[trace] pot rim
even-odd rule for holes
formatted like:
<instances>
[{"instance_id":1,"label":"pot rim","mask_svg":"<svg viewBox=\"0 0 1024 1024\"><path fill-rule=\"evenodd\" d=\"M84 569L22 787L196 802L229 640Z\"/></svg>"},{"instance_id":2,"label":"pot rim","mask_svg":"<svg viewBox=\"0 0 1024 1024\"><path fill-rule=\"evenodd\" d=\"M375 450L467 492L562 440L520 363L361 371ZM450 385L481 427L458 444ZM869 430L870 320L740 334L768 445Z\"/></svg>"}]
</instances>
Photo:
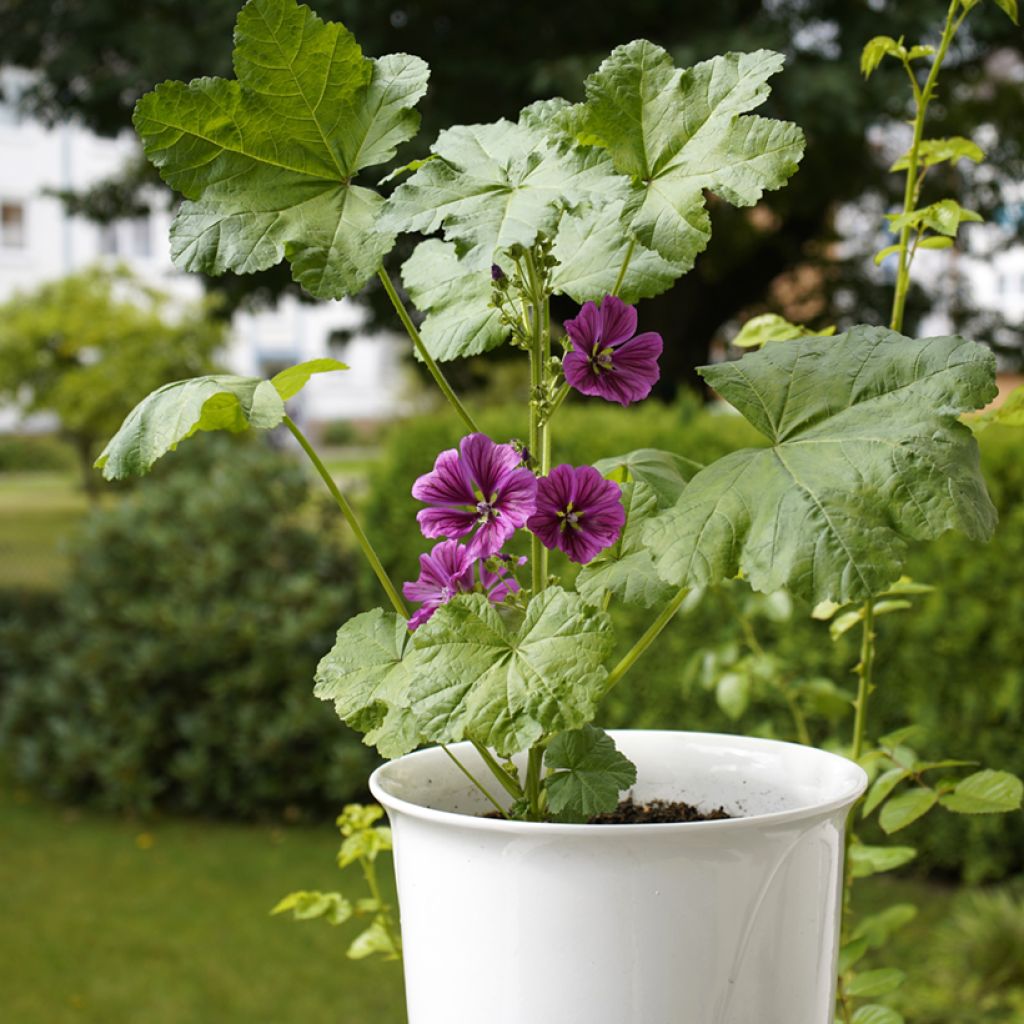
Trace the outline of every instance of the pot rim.
<instances>
[{"instance_id":1,"label":"pot rim","mask_svg":"<svg viewBox=\"0 0 1024 1024\"><path fill-rule=\"evenodd\" d=\"M386 789L387 773L398 763L408 764L436 756L442 751L439 745L408 754L380 766L370 775L369 784L372 795L386 809L439 825L470 830L513 834L581 837L599 835L606 839L614 837L635 837L640 833L665 835L677 830L737 831L827 815L853 804L866 790L869 778L863 768L848 758L814 747L782 741L729 734L679 730L627 730L608 730L608 735L615 739L626 736L670 736L731 744L740 743L762 750L773 748L795 748L826 761L838 762L837 767L848 774L838 795L822 801L795 808L726 819L692 822L601 825L564 823L514 821L430 808L393 795ZM469 741L448 745L456 752L474 750Z\"/></svg>"}]
</instances>

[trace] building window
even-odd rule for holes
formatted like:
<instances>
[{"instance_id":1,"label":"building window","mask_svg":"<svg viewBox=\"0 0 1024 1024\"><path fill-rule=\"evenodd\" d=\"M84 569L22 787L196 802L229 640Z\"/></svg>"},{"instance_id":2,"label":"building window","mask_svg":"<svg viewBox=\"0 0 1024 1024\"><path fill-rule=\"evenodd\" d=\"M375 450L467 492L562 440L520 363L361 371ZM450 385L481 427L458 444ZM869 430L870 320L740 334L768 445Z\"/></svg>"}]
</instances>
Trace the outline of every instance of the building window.
<instances>
[{"instance_id":1,"label":"building window","mask_svg":"<svg viewBox=\"0 0 1024 1024\"><path fill-rule=\"evenodd\" d=\"M116 223L104 223L99 226L99 248L101 255L108 256L116 256L119 252L118 235Z\"/></svg>"},{"instance_id":2,"label":"building window","mask_svg":"<svg viewBox=\"0 0 1024 1024\"><path fill-rule=\"evenodd\" d=\"M150 217L147 215L133 219L131 223L131 231L133 254L141 258L150 258L152 254L152 237Z\"/></svg>"},{"instance_id":3,"label":"building window","mask_svg":"<svg viewBox=\"0 0 1024 1024\"><path fill-rule=\"evenodd\" d=\"M0 205L0 247L7 249L22 249L26 247L25 207L22 203L13 201L3 201Z\"/></svg>"}]
</instances>

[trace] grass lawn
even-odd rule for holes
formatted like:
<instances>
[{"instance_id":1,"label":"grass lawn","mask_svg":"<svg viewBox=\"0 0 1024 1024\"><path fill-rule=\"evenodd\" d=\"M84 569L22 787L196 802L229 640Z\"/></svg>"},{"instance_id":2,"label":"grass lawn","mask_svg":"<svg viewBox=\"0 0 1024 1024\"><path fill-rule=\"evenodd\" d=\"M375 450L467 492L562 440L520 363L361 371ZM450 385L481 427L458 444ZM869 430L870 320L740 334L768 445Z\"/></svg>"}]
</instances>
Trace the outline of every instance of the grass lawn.
<instances>
[{"instance_id":1,"label":"grass lawn","mask_svg":"<svg viewBox=\"0 0 1024 1024\"><path fill-rule=\"evenodd\" d=\"M404 1019L400 965L392 963L348 961L343 955L350 933L317 921L302 923L267 916L270 907L290 889L350 887L360 894L358 872L342 874L333 865L339 837L333 828L281 828L172 821L145 824L54 807L2 786L0 800L0 1019L11 1024L296 1024L400 1024Z\"/></svg>"}]
</instances>

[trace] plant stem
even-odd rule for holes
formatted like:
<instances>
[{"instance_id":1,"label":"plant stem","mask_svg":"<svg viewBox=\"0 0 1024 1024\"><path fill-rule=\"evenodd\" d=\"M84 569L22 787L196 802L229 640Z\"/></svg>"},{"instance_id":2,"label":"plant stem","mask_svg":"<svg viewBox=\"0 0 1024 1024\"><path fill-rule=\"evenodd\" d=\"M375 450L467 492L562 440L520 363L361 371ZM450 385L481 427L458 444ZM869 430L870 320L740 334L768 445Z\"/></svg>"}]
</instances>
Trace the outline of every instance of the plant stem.
<instances>
[{"instance_id":1,"label":"plant stem","mask_svg":"<svg viewBox=\"0 0 1024 1024\"><path fill-rule=\"evenodd\" d=\"M541 775L544 752L543 744L537 744L529 750L528 759L525 794L528 804L528 812L530 820L537 821L542 820L543 815L541 807Z\"/></svg>"},{"instance_id":2,"label":"plant stem","mask_svg":"<svg viewBox=\"0 0 1024 1024\"><path fill-rule=\"evenodd\" d=\"M622 285L636 245L636 239L634 236L630 242L625 255L623 262L611 293L612 295L617 296Z\"/></svg>"},{"instance_id":3,"label":"plant stem","mask_svg":"<svg viewBox=\"0 0 1024 1024\"><path fill-rule=\"evenodd\" d=\"M529 448L533 457L539 461L541 475L546 475L549 469L550 445L542 404L546 392L548 368L546 354L549 350L550 342L546 335L548 301L538 274L532 253L527 253L525 259L527 277L530 289L531 315L529 432ZM546 587L548 563L547 550L536 535L531 536L531 572L533 597L538 594Z\"/></svg>"},{"instance_id":4,"label":"plant stem","mask_svg":"<svg viewBox=\"0 0 1024 1024\"><path fill-rule=\"evenodd\" d=\"M612 689L647 649L673 618L689 591L689 587L684 586L673 597L651 625L608 675L605 685L605 694Z\"/></svg>"},{"instance_id":5,"label":"plant stem","mask_svg":"<svg viewBox=\"0 0 1024 1024\"><path fill-rule=\"evenodd\" d=\"M359 858L361 868L368 888L379 909L378 913L395 953L401 955L402 948L400 932L396 929L392 918L390 905L385 903L382 898L377 880L375 860L363 856Z\"/></svg>"},{"instance_id":6,"label":"plant stem","mask_svg":"<svg viewBox=\"0 0 1024 1024\"><path fill-rule=\"evenodd\" d=\"M429 353L418 331L395 288L383 264L378 271L378 276L417 352L424 362L440 390L467 427L471 433L479 433L480 429L463 405L448 382L440 368Z\"/></svg>"},{"instance_id":7,"label":"plant stem","mask_svg":"<svg viewBox=\"0 0 1024 1024\"><path fill-rule=\"evenodd\" d=\"M506 818L507 816L503 808L487 789L465 766L451 751L446 745L441 744L441 747L444 752L470 781L495 808L502 818Z\"/></svg>"},{"instance_id":8,"label":"plant stem","mask_svg":"<svg viewBox=\"0 0 1024 1024\"><path fill-rule=\"evenodd\" d=\"M917 89L912 69L906 65L915 85L914 93L916 112L913 128L913 136L908 158L904 196L903 213L909 213L914 209L919 189L918 173L920 144L922 140L927 109L933 96L940 69L953 39L968 12L965 8L957 18L957 12L961 5L961 0L951 0L948 11L941 41L923 88ZM911 226L905 225L901 228L899 242L899 261L890 326L893 331L902 331L905 307L909 286L912 256L909 250Z\"/></svg>"},{"instance_id":9,"label":"plant stem","mask_svg":"<svg viewBox=\"0 0 1024 1024\"><path fill-rule=\"evenodd\" d=\"M855 761L859 761L864 752L864 745L869 699L874 688L873 681L873 672L875 656L874 610L871 599L864 604L864 613L860 654L860 660L856 669L859 679L857 696L855 706L855 718L851 757Z\"/></svg>"},{"instance_id":10,"label":"plant stem","mask_svg":"<svg viewBox=\"0 0 1024 1024\"><path fill-rule=\"evenodd\" d=\"M522 788L516 779L512 778L493 757L485 745L472 741L477 752L494 776L515 802L523 799L524 793Z\"/></svg>"},{"instance_id":11,"label":"plant stem","mask_svg":"<svg viewBox=\"0 0 1024 1024\"><path fill-rule=\"evenodd\" d=\"M402 598L384 568L370 541L358 521L352 508L339 489L333 478L309 442L289 416L285 415L283 421L304 451L323 480L353 532L366 558L396 611L402 617L408 619L409 614Z\"/></svg>"}]
</instances>

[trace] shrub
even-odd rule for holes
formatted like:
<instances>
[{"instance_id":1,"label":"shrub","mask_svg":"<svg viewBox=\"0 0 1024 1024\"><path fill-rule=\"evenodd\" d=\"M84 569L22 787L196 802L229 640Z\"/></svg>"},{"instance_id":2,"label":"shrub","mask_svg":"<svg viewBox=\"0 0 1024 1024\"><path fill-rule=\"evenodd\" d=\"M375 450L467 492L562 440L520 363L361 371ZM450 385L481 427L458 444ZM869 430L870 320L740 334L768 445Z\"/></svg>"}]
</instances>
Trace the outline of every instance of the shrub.
<instances>
[{"instance_id":1,"label":"shrub","mask_svg":"<svg viewBox=\"0 0 1024 1024\"><path fill-rule=\"evenodd\" d=\"M320 508L309 503L306 476L293 460L258 445L204 436L168 462L167 471L147 480L114 507L92 514L74 544L69 581L50 609L37 608L34 615L7 610L1 659L0 747L15 777L55 797L121 810L172 809L195 813L248 817L296 809L322 813L361 793L371 754L311 692L315 662L331 645L336 627L356 609L356 582L349 557L319 520Z\"/></svg>"},{"instance_id":2,"label":"shrub","mask_svg":"<svg viewBox=\"0 0 1024 1024\"><path fill-rule=\"evenodd\" d=\"M56 437L45 435L24 435L10 434L0 436L0 472L66 471L75 468L75 455L71 447Z\"/></svg>"}]
</instances>

